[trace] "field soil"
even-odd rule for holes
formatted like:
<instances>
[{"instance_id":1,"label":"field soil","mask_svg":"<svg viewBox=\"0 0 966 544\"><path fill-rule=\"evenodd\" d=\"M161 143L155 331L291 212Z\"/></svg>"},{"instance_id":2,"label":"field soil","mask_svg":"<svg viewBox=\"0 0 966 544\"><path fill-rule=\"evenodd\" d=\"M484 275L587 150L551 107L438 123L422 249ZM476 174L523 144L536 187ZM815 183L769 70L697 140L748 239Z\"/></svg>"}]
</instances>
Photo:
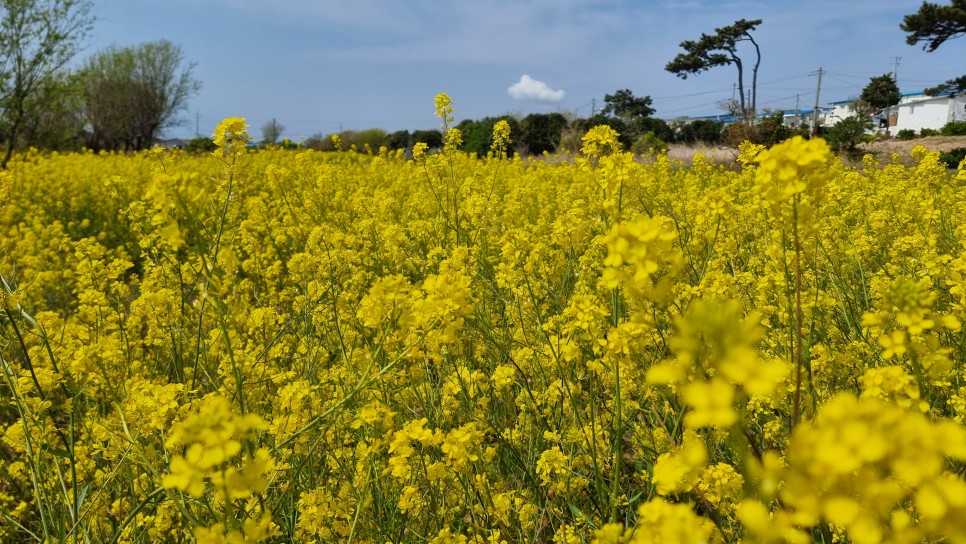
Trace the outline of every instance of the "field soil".
<instances>
[{"instance_id":1,"label":"field soil","mask_svg":"<svg viewBox=\"0 0 966 544\"><path fill-rule=\"evenodd\" d=\"M917 145L922 145L931 150L944 152L959 148L966 147L966 136L929 136L910 140L888 139L880 140L860 145L859 150L864 153L871 153L875 155L881 160L888 160L892 153L898 152L902 162L912 162L910 151Z\"/></svg>"}]
</instances>

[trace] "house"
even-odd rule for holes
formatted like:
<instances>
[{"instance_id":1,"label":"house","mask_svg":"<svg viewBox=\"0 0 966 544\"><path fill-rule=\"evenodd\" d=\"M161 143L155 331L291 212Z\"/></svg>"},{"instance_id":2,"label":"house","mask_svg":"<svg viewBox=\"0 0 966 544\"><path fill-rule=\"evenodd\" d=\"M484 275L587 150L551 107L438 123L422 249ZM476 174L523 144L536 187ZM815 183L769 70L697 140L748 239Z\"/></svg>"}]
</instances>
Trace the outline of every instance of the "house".
<instances>
[{"instance_id":1,"label":"house","mask_svg":"<svg viewBox=\"0 0 966 544\"><path fill-rule=\"evenodd\" d=\"M832 126L845 119L856 115L857 113L853 107L857 99L850 99L834 102L830 102L831 109L825 115L823 121L819 125Z\"/></svg>"},{"instance_id":2,"label":"house","mask_svg":"<svg viewBox=\"0 0 966 544\"><path fill-rule=\"evenodd\" d=\"M950 121L966 120L966 95L958 95L951 93L929 96L920 91L902 94L898 105L884 109L879 115L874 116L880 131L886 131L894 136L898 131L907 129L918 132L924 129L939 130ZM831 102L832 109L825 117L825 126L831 126L848 117L856 115L852 107L856 99Z\"/></svg>"},{"instance_id":3,"label":"house","mask_svg":"<svg viewBox=\"0 0 966 544\"><path fill-rule=\"evenodd\" d=\"M803 110L799 109L799 110L784 111L784 116L783 123L786 127L794 129L801 128L810 128L814 117L814 109Z\"/></svg>"},{"instance_id":4,"label":"house","mask_svg":"<svg viewBox=\"0 0 966 544\"><path fill-rule=\"evenodd\" d=\"M966 121L966 94L945 93L935 96L929 96L920 92L903 95L899 104L886 109L882 114L888 118L889 133L895 134L901 130L912 130L918 132L924 129L938 130L951 121Z\"/></svg>"}]
</instances>

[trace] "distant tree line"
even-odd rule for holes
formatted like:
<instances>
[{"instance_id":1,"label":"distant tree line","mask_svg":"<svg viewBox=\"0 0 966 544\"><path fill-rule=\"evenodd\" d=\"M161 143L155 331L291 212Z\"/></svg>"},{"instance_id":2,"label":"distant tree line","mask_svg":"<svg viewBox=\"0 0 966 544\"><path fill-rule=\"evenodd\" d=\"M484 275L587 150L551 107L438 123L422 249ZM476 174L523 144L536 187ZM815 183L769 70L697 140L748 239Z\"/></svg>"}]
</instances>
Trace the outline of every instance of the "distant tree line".
<instances>
[{"instance_id":1,"label":"distant tree line","mask_svg":"<svg viewBox=\"0 0 966 544\"><path fill-rule=\"evenodd\" d=\"M502 120L507 121L511 129L511 150L524 156L540 155L545 153L576 152L581 148L581 137L591 128L598 125L609 125L620 134L620 140L625 149L642 152L652 149L660 150L669 143L714 144L722 142L723 124L709 120L699 120L677 125L655 117L649 96L638 97L626 88L604 97L604 107L593 115L585 118L563 113L534 113L521 117L509 115L462 120L454 126L461 131L463 138L462 151L484 156L490 151L494 124ZM430 149L443 147L443 136L440 130L425 130L389 132L377 128L358 131L350 130L337 133L343 149L376 152L383 146L389 150L410 149L418 142L426 143ZM303 146L319 150L334 151L333 135L316 134L302 142Z\"/></svg>"},{"instance_id":2,"label":"distant tree line","mask_svg":"<svg viewBox=\"0 0 966 544\"><path fill-rule=\"evenodd\" d=\"M69 150L84 147L96 150L140 150L152 146L163 130L177 125L190 97L198 92L201 84L193 75L193 64L187 62L180 47L166 40L125 47L114 46L95 52L75 70L66 69L94 24L91 0L3 0L0 4L0 141L2 148L0 168L5 167L15 150L33 147L55 150Z\"/></svg>"},{"instance_id":3,"label":"distant tree line","mask_svg":"<svg viewBox=\"0 0 966 544\"><path fill-rule=\"evenodd\" d=\"M79 149L134 151L152 146L163 130L177 125L190 97L201 87L180 47L166 40L125 47L110 47L94 53L75 70L66 69L93 27L92 0L0 0L0 169L5 167L15 150L30 147L58 150ZM483 155L489 151L494 123L504 119L511 125L512 151L526 155L579 150L581 135L593 126L607 124L620 133L623 147L638 152L661 148L672 142L732 145L745 139L768 145L790 135L777 111L763 117L756 112L757 78L762 51L752 34L763 21L742 19L679 45L684 50L664 67L683 79L723 65L736 67L739 98L727 108L746 121L726 127L712 120L694 120L678 125L655 118L651 98L622 89L604 97L604 107L587 118L561 113L534 113L521 118L506 116L461 121L457 126L463 134L462 150ZM948 40L966 34L966 0L950 0L948 5L924 2L918 12L905 16L899 28L908 33L907 42L933 52ZM381 128L340 133L344 148L362 150L405 149L424 141L431 149L442 146L442 133L434 130L385 132ZM899 92L893 74L873 77L858 104L866 112L879 112L899 101ZM966 91L966 76L958 76L927 90L929 94ZM265 144L277 144L285 128L274 120L262 127ZM318 135L303 142L311 148L326 149L335 146L331 138ZM211 139L200 138L190 144L194 150L210 149ZM746 101L744 77L750 68L751 79ZM753 58L739 48L753 47ZM861 133L862 125L852 132Z\"/></svg>"}]
</instances>

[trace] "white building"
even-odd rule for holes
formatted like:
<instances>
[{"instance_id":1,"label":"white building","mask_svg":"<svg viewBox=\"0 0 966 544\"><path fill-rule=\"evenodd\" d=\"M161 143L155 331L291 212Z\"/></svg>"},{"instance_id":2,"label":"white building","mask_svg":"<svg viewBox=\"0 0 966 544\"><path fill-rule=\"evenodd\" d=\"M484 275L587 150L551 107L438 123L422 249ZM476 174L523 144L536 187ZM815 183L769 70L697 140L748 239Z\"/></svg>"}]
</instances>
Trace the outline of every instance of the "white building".
<instances>
[{"instance_id":1,"label":"white building","mask_svg":"<svg viewBox=\"0 0 966 544\"><path fill-rule=\"evenodd\" d=\"M821 124L825 126L832 126L845 119L857 115L857 113L853 107L853 104L858 100L854 99L846 100L828 103L831 105L831 110L825 113L823 121Z\"/></svg>"},{"instance_id":2,"label":"white building","mask_svg":"<svg viewBox=\"0 0 966 544\"><path fill-rule=\"evenodd\" d=\"M916 93L903 96L898 105L887 109L883 113L888 116L890 133L894 135L899 131L907 129L918 132L925 128L929 129L938 130L951 121L966 121L966 95L946 94L935 96L928 96L922 93Z\"/></svg>"}]
</instances>

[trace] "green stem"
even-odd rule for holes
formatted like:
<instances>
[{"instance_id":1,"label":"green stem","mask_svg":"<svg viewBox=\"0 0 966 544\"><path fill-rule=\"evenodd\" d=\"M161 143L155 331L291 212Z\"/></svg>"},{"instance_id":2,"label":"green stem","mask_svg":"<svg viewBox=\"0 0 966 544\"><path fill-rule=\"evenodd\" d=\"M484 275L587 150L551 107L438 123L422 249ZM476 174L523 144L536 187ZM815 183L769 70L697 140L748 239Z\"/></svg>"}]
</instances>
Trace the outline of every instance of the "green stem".
<instances>
[{"instance_id":1,"label":"green stem","mask_svg":"<svg viewBox=\"0 0 966 544\"><path fill-rule=\"evenodd\" d=\"M791 427L793 430L800 418L802 380L803 350L801 287L801 251L798 224L798 212L799 196L795 195L793 202L793 234L795 259L795 362L796 382Z\"/></svg>"},{"instance_id":2,"label":"green stem","mask_svg":"<svg viewBox=\"0 0 966 544\"><path fill-rule=\"evenodd\" d=\"M116 544L121 536L125 527L135 518L138 513L153 500L164 492L164 488L159 487L154 490L143 499L129 514L118 528L111 541L111 544Z\"/></svg>"}]
</instances>

